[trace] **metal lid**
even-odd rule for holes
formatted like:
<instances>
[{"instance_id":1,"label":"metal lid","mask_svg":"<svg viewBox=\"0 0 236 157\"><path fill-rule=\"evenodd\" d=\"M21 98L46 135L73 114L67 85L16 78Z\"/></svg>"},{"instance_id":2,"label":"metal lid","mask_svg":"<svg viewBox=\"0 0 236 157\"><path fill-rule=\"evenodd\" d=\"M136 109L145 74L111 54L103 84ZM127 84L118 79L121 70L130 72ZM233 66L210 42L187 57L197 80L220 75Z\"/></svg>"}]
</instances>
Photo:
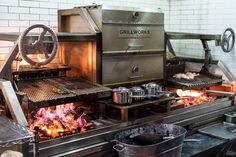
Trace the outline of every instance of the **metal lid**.
<instances>
[{"instance_id":1,"label":"metal lid","mask_svg":"<svg viewBox=\"0 0 236 157\"><path fill-rule=\"evenodd\" d=\"M158 84L154 82L151 82L146 85L149 87L159 87L161 85L158 85Z\"/></svg>"},{"instance_id":2,"label":"metal lid","mask_svg":"<svg viewBox=\"0 0 236 157\"><path fill-rule=\"evenodd\" d=\"M130 89L130 90L134 92L143 92L144 91L141 87L137 86L133 87Z\"/></svg>"},{"instance_id":3,"label":"metal lid","mask_svg":"<svg viewBox=\"0 0 236 157\"><path fill-rule=\"evenodd\" d=\"M124 93L129 92L129 89L125 87L120 87L113 89L113 92L117 92Z\"/></svg>"},{"instance_id":4,"label":"metal lid","mask_svg":"<svg viewBox=\"0 0 236 157\"><path fill-rule=\"evenodd\" d=\"M162 86L154 82L150 82L146 84L141 85L145 88L155 88L160 87Z\"/></svg>"}]
</instances>

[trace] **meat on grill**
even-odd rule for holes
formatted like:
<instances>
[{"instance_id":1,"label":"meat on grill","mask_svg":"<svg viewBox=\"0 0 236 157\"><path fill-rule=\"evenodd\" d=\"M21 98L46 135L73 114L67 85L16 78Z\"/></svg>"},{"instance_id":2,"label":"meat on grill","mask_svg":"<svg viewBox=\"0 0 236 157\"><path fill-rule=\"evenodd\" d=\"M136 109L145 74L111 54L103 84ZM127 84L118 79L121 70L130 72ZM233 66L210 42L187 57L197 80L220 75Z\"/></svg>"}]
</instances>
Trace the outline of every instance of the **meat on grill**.
<instances>
[{"instance_id":1,"label":"meat on grill","mask_svg":"<svg viewBox=\"0 0 236 157\"><path fill-rule=\"evenodd\" d=\"M179 73L174 75L173 77L176 78L181 79L182 78L183 79L192 80L195 78L193 77L199 76L199 73L187 72L188 73L183 74L185 73Z\"/></svg>"}]
</instances>

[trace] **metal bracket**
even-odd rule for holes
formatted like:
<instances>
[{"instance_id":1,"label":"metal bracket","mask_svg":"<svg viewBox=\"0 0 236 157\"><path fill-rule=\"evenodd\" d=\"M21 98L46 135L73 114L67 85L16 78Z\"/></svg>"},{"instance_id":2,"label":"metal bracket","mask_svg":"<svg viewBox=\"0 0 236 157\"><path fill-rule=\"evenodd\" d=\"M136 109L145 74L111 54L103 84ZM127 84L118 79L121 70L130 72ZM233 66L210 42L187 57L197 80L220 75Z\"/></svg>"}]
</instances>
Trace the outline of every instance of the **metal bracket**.
<instances>
[{"instance_id":1,"label":"metal bracket","mask_svg":"<svg viewBox=\"0 0 236 157\"><path fill-rule=\"evenodd\" d=\"M175 52L169 38L166 32L165 33L165 42L168 49L170 53L174 55L175 56L176 56Z\"/></svg>"},{"instance_id":2,"label":"metal bracket","mask_svg":"<svg viewBox=\"0 0 236 157\"><path fill-rule=\"evenodd\" d=\"M90 27L91 31L93 31L95 33L101 32L101 31L96 23L89 12L87 8L80 8L80 15L84 18L82 19L87 19L85 20Z\"/></svg>"},{"instance_id":3,"label":"metal bracket","mask_svg":"<svg viewBox=\"0 0 236 157\"><path fill-rule=\"evenodd\" d=\"M14 120L15 121L20 124L24 126L28 126L28 123L26 119L20 104L14 90L11 82L3 79L0 79L0 89L1 89L7 105Z\"/></svg>"},{"instance_id":4,"label":"metal bracket","mask_svg":"<svg viewBox=\"0 0 236 157\"><path fill-rule=\"evenodd\" d=\"M201 72L205 73L209 73L209 69L208 71L209 68L209 64L210 65L212 61L212 57L210 51L211 53L211 51L208 45L207 40L205 40L201 39L202 44L204 49L205 54L205 58L204 65L201 70Z\"/></svg>"},{"instance_id":5,"label":"metal bracket","mask_svg":"<svg viewBox=\"0 0 236 157\"><path fill-rule=\"evenodd\" d=\"M11 66L19 51L18 44L18 39L7 56L4 61L3 65L1 66L0 73L0 78L3 78L8 80L13 81L13 77L11 71Z\"/></svg>"}]
</instances>

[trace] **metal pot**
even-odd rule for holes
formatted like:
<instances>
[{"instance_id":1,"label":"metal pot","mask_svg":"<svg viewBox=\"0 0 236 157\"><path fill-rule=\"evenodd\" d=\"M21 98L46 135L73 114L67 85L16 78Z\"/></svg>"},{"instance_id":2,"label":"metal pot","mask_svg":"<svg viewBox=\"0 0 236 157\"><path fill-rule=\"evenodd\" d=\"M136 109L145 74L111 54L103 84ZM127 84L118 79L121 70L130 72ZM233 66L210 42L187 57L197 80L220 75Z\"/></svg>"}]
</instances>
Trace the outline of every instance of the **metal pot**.
<instances>
[{"instance_id":1,"label":"metal pot","mask_svg":"<svg viewBox=\"0 0 236 157\"><path fill-rule=\"evenodd\" d=\"M118 152L119 156L120 157L144 157L142 156L149 157L180 157L181 155L182 146L185 138L186 131L183 127L170 124L156 124L152 125L146 126L123 131L115 135L116 144L112 147ZM137 145L135 141L130 140L131 137L134 137L143 134L149 134L153 136L153 137L157 136L161 136L166 137L171 136L174 138L168 138L163 140L163 141L147 145Z\"/></svg>"},{"instance_id":2,"label":"metal pot","mask_svg":"<svg viewBox=\"0 0 236 157\"><path fill-rule=\"evenodd\" d=\"M232 112L224 114L226 117L226 122L232 123L236 123L236 112Z\"/></svg>"},{"instance_id":3,"label":"metal pot","mask_svg":"<svg viewBox=\"0 0 236 157\"><path fill-rule=\"evenodd\" d=\"M161 91L162 90L162 86L157 84L158 83L153 82L149 82L151 83L144 84L141 86L145 89L146 95L158 95L158 91Z\"/></svg>"},{"instance_id":4,"label":"metal pot","mask_svg":"<svg viewBox=\"0 0 236 157\"><path fill-rule=\"evenodd\" d=\"M117 104L131 104L132 102L132 98L130 96L131 93L130 90L124 87L121 87L113 89L113 102Z\"/></svg>"},{"instance_id":5,"label":"metal pot","mask_svg":"<svg viewBox=\"0 0 236 157\"><path fill-rule=\"evenodd\" d=\"M130 90L130 97L132 98L133 96L133 100L138 101L143 100L145 97L145 92L141 87L135 86L136 87L132 87Z\"/></svg>"}]
</instances>

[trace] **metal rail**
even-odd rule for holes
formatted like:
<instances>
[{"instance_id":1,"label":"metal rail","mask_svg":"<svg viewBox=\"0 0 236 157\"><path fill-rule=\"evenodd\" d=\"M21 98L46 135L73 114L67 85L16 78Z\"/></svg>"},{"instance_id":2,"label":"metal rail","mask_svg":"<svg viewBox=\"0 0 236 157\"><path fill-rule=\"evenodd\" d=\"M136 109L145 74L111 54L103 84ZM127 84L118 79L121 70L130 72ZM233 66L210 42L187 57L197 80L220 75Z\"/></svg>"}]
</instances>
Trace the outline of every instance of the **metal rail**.
<instances>
[{"instance_id":1,"label":"metal rail","mask_svg":"<svg viewBox=\"0 0 236 157\"><path fill-rule=\"evenodd\" d=\"M77 33L66 33L58 32L60 33L56 33L59 42L68 41L95 41L96 39L96 33L87 34ZM10 41L15 42L18 38L20 35L20 33L0 33L0 40L6 41ZM35 39L34 40L38 38L39 34L35 34L37 33L33 34L30 34L29 38ZM48 37L50 36L45 35L45 39L43 40L47 41L51 41L52 40Z\"/></svg>"},{"instance_id":2,"label":"metal rail","mask_svg":"<svg viewBox=\"0 0 236 157\"><path fill-rule=\"evenodd\" d=\"M178 39L176 40L183 39L194 39L209 40L215 40L219 41L221 36L222 35L210 34L198 34L192 33L176 32L166 32L167 35L169 39L175 39L173 40Z\"/></svg>"}]
</instances>

